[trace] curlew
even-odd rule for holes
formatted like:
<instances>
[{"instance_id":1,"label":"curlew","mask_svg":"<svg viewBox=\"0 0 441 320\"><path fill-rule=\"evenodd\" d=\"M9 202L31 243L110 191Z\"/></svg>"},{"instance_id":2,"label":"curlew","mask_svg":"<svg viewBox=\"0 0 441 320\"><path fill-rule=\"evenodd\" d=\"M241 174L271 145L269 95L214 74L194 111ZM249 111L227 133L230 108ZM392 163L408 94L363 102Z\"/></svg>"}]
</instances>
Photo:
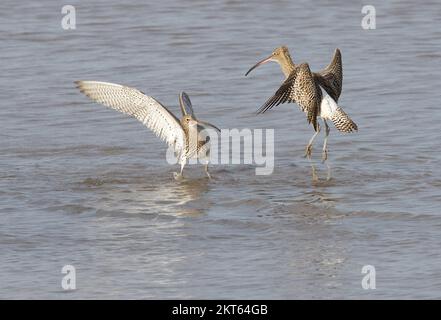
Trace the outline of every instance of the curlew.
<instances>
[{"instance_id":1,"label":"curlew","mask_svg":"<svg viewBox=\"0 0 441 320\"><path fill-rule=\"evenodd\" d=\"M263 113L277 105L284 103L297 103L302 111L306 113L308 122L312 125L315 131L306 148L305 155L311 163L313 180L317 180L316 170L311 160L312 146L314 140L320 131L320 126L317 120L318 115L323 120L325 127L325 137L322 152L322 161L325 162L328 168L328 174L327 179L330 180L330 167L327 162L328 156L328 138L330 131L327 120L332 121L335 127L341 132L352 132L358 130L357 126L337 103L342 90L342 80L343 76L341 54L340 50L336 49L332 60L326 68L318 72L311 72L308 63L294 64L290 55L287 47L283 46L274 50L270 56L262 60L249 69L245 75L247 75L254 69L267 62L273 61L278 63L285 76L285 80L273 96L267 100L257 112L258 114ZM324 97L321 89L327 93Z\"/></svg>"},{"instance_id":2,"label":"curlew","mask_svg":"<svg viewBox=\"0 0 441 320\"><path fill-rule=\"evenodd\" d=\"M165 141L174 151L180 165L180 173L174 172L175 179L179 179L183 177L183 169L189 159L195 158L204 163L205 172L209 179L211 178L208 168L210 156L210 138L209 133L214 131L219 132L218 128L210 123L199 120L195 117L191 102L187 94L183 92L179 95L179 99L182 116L180 120L169 110L154 98L146 95L137 89L117 84L97 81L76 81L77 88L92 100L118 111L131 116L140 121L151 130L161 139Z\"/></svg>"}]
</instances>

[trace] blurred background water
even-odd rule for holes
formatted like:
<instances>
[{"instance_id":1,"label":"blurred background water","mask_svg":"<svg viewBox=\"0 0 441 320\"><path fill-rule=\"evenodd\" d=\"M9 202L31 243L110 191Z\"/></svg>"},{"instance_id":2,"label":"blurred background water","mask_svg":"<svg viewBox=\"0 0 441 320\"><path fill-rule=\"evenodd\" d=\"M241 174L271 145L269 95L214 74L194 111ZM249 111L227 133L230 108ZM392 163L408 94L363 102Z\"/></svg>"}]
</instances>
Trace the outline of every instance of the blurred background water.
<instances>
[{"instance_id":1,"label":"blurred background water","mask_svg":"<svg viewBox=\"0 0 441 320\"><path fill-rule=\"evenodd\" d=\"M440 155L439 68L441 61L441 7L438 1L370 1L377 13L377 30L365 30L360 26L364 2L324 1L152 1L70 1L76 8L76 30L61 29L61 2L45 0L36 2L3 0L0 4L0 152L0 298L96 299L193 298L441 298L441 180ZM74 88L73 81L81 79L108 81L136 87L178 112L177 94L184 89L191 96L197 116L222 128L275 128L275 170L271 176L256 176L252 164L212 167L213 182L207 180L199 166L187 167L189 179L176 183L171 174L178 169L165 163L166 145L136 121L89 101ZM277 89L283 77L277 64L268 64L243 77L248 68L280 45L288 45L295 62L308 61L313 71L327 66L336 47L342 50L344 70L343 92L339 102L359 126L357 134L343 135L332 129L329 143L333 180L312 184L308 163L302 156L312 130L295 104L282 105L259 117L253 113ZM70 292L61 289L61 268L68 263L76 267L77 290ZM361 289L362 267L369 264L377 268L376 290ZM322 134L313 151L322 178L327 174L320 163Z\"/></svg>"}]
</instances>

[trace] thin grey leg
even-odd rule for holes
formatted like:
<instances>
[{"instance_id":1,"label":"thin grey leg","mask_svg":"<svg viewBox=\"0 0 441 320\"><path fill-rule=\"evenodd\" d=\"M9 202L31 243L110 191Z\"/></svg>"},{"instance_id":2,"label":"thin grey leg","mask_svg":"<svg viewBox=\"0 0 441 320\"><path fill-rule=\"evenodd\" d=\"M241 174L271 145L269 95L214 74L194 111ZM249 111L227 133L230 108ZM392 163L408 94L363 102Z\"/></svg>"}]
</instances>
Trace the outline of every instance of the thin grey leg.
<instances>
[{"instance_id":1,"label":"thin grey leg","mask_svg":"<svg viewBox=\"0 0 441 320\"><path fill-rule=\"evenodd\" d=\"M320 126L318 126L318 129L313 135L309 141L309 142L306 148L305 155L307 158L311 166L312 172L312 177L313 181L318 181L318 177L316 173L316 169L311 158L312 150L312 144L315 138L318 134L320 131Z\"/></svg>"},{"instance_id":2,"label":"thin grey leg","mask_svg":"<svg viewBox=\"0 0 441 320\"><path fill-rule=\"evenodd\" d=\"M179 180L183 178L183 170L185 166L186 162L187 161L183 161L182 163L181 161L181 168L179 173L175 172L174 173L174 178L177 180Z\"/></svg>"},{"instance_id":3,"label":"thin grey leg","mask_svg":"<svg viewBox=\"0 0 441 320\"><path fill-rule=\"evenodd\" d=\"M314 140L319 133L320 131L320 127L318 123L317 125L317 130L310 139L305 151L305 157L306 157L310 158L312 153L312 145Z\"/></svg>"},{"instance_id":4,"label":"thin grey leg","mask_svg":"<svg viewBox=\"0 0 441 320\"><path fill-rule=\"evenodd\" d=\"M204 167L205 168L205 172L210 180L212 179L208 170L208 163L206 163Z\"/></svg>"},{"instance_id":5,"label":"thin grey leg","mask_svg":"<svg viewBox=\"0 0 441 320\"><path fill-rule=\"evenodd\" d=\"M328 182L331 178L331 168L327 160L328 160L328 151L327 144L330 131L330 129L326 121L327 120L324 120L325 126L325 137L323 146L322 159L323 163L325 163L327 167L327 180Z\"/></svg>"},{"instance_id":6,"label":"thin grey leg","mask_svg":"<svg viewBox=\"0 0 441 320\"><path fill-rule=\"evenodd\" d=\"M328 158L328 151L327 144L330 131L330 129L326 121L327 120L324 120L325 128L325 135L323 147L322 157L322 161L325 162Z\"/></svg>"}]
</instances>

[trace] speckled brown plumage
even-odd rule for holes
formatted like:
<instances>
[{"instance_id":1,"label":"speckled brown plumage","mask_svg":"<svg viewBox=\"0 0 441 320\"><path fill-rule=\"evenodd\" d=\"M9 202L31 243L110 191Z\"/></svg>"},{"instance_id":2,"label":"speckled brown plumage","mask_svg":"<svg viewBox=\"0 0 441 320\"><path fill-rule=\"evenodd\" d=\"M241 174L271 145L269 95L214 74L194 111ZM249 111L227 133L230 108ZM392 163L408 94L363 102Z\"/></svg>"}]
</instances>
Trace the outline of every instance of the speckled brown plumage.
<instances>
[{"instance_id":1,"label":"speckled brown plumage","mask_svg":"<svg viewBox=\"0 0 441 320\"><path fill-rule=\"evenodd\" d=\"M315 138L320 131L320 127L317 121L318 115L323 120L325 127L325 138L323 146L322 160L326 161L328 157L327 143L330 130L326 120L331 120L340 132L351 132L359 130L357 126L337 103L342 91L342 84L343 76L341 52L338 48L335 51L332 59L328 66L321 71L312 73L307 63L297 64L294 63L287 47L283 46L275 49L271 55L257 63L247 71L246 76L254 69L259 66L270 61L277 62L285 76L285 80L275 94L264 103L257 113L263 113L277 105L285 103L297 103L302 111L306 113L308 122L313 125L315 132L311 138L306 148L305 155L311 161L311 155L312 145ZM313 176L313 180L317 179L314 166L311 162ZM330 177L330 168L328 164L328 180ZM323 94L322 88L326 94Z\"/></svg>"},{"instance_id":2,"label":"speckled brown plumage","mask_svg":"<svg viewBox=\"0 0 441 320\"><path fill-rule=\"evenodd\" d=\"M271 98L267 100L257 113L263 113L275 106L287 102L293 102L297 103L302 111L306 113L308 122L311 123L316 131L318 130L316 117L319 113L320 105L322 98L321 90L318 84L314 79L307 63L303 63L296 66L289 76L282 85Z\"/></svg>"},{"instance_id":3,"label":"speckled brown plumage","mask_svg":"<svg viewBox=\"0 0 441 320\"><path fill-rule=\"evenodd\" d=\"M334 125L340 132L344 132L348 133L350 132L357 131L358 129L357 125L354 123L344 111L341 107L338 107L331 117L331 119Z\"/></svg>"},{"instance_id":4,"label":"speckled brown plumage","mask_svg":"<svg viewBox=\"0 0 441 320\"><path fill-rule=\"evenodd\" d=\"M337 102L341 94L343 77L342 62L341 53L339 49L335 49L333 58L330 63L326 68L319 72L313 73L314 78L325 91Z\"/></svg>"},{"instance_id":5,"label":"speckled brown plumage","mask_svg":"<svg viewBox=\"0 0 441 320\"><path fill-rule=\"evenodd\" d=\"M267 100L257 112L258 114L263 113L277 105L285 103L297 103L302 111L306 113L308 122L312 124L315 131L320 130L316 120L318 115L324 120L331 120L335 123L337 123L336 128L342 132L351 132L357 130L357 126L339 106L339 112L333 113L337 108L323 112L322 98L323 99L322 89L337 103L342 91L342 84L343 76L341 52L338 48L335 51L332 59L328 66L319 72L311 72L308 63L295 64L290 56L288 48L283 46L274 50L271 56L258 63L249 70L247 74L256 67L261 64L270 61L274 61L279 64L286 78L280 87L272 97Z\"/></svg>"}]
</instances>

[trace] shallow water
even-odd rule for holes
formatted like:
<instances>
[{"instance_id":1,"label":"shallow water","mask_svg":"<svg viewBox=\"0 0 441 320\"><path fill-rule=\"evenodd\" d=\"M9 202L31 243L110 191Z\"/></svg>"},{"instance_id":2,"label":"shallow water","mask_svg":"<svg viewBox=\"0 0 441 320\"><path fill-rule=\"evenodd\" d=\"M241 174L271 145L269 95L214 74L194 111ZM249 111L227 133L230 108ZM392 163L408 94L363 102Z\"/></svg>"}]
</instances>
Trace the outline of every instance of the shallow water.
<instances>
[{"instance_id":1,"label":"shallow water","mask_svg":"<svg viewBox=\"0 0 441 320\"><path fill-rule=\"evenodd\" d=\"M235 1L164 1L147 3L137 0L128 5L118 1L94 0L75 4L77 11L77 30L61 29L61 3L48 0L30 4L5 0L0 3L1 74L0 107L0 298L131 298L441 298L441 214L441 196L439 87L441 7L437 2L370 1L377 9L377 30L364 30L360 27L362 3L330 4L326 1L275 1L260 5ZM165 145L138 122L86 100L73 86L74 79L109 81L133 86L155 97L177 113L177 94L183 89L191 95L197 116L222 128L275 128L275 170L271 176L256 176L254 165L212 167L213 181L207 181L200 166L187 167L188 179L176 183L171 174L178 169L165 163ZM343 50L344 82L340 103L359 126L358 134L344 135L331 131L329 156L334 179L313 184L303 150L312 132L296 105L282 105L259 117L253 113L277 88L283 77L276 64L264 65L245 78L247 69L282 43L288 45L295 61L308 61L314 71L327 65L336 46ZM61 289L61 268L68 263L76 267L77 288L74 292ZM375 290L363 290L361 269L365 265L374 265L377 277ZM326 167L320 164L322 135L312 151L323 179Z\"/></svg>"}]
</instances>

